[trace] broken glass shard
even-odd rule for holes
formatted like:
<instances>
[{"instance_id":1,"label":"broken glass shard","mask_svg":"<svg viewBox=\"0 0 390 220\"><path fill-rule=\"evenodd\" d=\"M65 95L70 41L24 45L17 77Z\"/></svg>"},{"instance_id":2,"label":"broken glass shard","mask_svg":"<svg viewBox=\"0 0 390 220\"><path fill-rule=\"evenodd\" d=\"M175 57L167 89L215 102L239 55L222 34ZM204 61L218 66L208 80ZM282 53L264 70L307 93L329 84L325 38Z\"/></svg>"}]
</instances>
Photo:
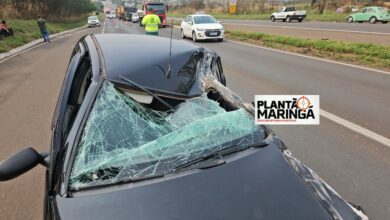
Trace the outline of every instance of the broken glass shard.
<instances>
[{"instance_id":1,"label":"broken glass shard","mask_svg":"<svg viewBox=\"0 0 390 220\"><path fill-rule=\"evenodd\" d=\"M104 82L89 115L78 146L70 178L70 187L76 189L95 185L104 184L165 174L171 172L173 168L208 153L236 144L246 145L260 143L264 138L263 129L255 124L252 115L242 108L232 111L227 111L217 102L208 98L206 94L202 96L189 99L176 106L174 112L169 113L157 111L137 102L116 88L110 82Z\"/></svg>"}]
</instances>

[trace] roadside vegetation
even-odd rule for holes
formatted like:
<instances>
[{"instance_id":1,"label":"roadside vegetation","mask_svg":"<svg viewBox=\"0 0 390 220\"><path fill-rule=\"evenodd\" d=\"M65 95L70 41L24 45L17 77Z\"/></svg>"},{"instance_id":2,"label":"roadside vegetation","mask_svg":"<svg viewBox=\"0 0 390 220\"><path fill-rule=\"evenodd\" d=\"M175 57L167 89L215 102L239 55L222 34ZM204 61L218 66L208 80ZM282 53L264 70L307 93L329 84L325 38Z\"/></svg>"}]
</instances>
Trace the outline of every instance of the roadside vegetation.
<instances>
[{"instance_id":1,"label":"roadside vegetation","mask_svg":"<svg viewBox=\"0 0 390 220\"><path fill-rule=\"evenodd\" d=\"M36 20L41 15L47 22L47 27L50 34L53 34L86 25L87 21L87 16L94 11L102 11L103 7L101 2L94 3L90 0L10 0L0 0L0 20L6 20L9 27L13 29L14 35L1 39L0 40L0 53L6 52L14 48L18 47L41 37Z\"/></svg>"},{"instance_id":2,"label":"roadside vegetation","mask_svg":"<svg viewBox=\"0 0 390 220\"><path fill-rule=\"evenodd\" d=\"M195 0L179 0L180 5L174 6L169 10L168 16L175 17L184 17L190 14L196 13L198 11L203 11L213 16L217 19L232 19L255 20L266 20L270 19L272 13L277 11L282 7L288 5L294 5L297 10L306 10L307 14L306 21L334 21L341 22L345 21L349 14L351 14L351 6L362 8L368 6L382 6L390 8L390 2L357 0L353 1L341 0L305 0L285 1L253 0L237 0L237 9L235 14L229 14L228 9L228 5L224 4L227 1Z\"/></svg>"},{"instance_id":3,"label":"roadside vegetation","mask_svg":"<svg viewBox=\"0 0 390 220\"><path fill-rule=\"evenodd\" d=\"M13 29L15 34L13 36L1 39L0 42L0 53L6 52L12 49L23 45L33 40L41 38L41 34L37 25L36 20L27 20L15 19L11 19L6 21ZM84 17L81 19L58 22L48 22L47 26L50 34L58 33L64 31L75 28L80 27L86 24L86 18Z\"/></svg>"},{"instance_id":4,"label":"roadside vegetation","mask_svg":"<svg viewBox=\"0 0 390 220\"><path fill-rule=\"evenodd\" d=\"M305 20L308 21L315 21L344 22L349 14L347 13L336 13L332 11L324 11L324 13L323 14L319 14L315 11L307 11L307 16ZM269 20L271 16L272 12L265 13L261 14L256 14L252 13L248 14L241 14L233 15L226 13L212 12L208 13L217 19L226 19L249 20ZM176 17L183 18L189 14L193 14L193 13L197 12L194 10L187 13L181 11L177 11L169 12L168 15L170 17Z\"/></svg>"},{"instance_id":5,"label":"roadside vegetation","mask_svg":"<svg viewBox=\"0 0 390 220\"><path fill-rule=\"evenodd\" d=\"M225 36L229 39L235 40L252 44L259 45L302 54L324 58L358 64L377 68L386 70L390 70L390 47L365 43L348 43L336 41L322 40L314 40L291 37L271 35L258 32L247 32L227 30L225 32Z\"/></svg>"}]
</instances>

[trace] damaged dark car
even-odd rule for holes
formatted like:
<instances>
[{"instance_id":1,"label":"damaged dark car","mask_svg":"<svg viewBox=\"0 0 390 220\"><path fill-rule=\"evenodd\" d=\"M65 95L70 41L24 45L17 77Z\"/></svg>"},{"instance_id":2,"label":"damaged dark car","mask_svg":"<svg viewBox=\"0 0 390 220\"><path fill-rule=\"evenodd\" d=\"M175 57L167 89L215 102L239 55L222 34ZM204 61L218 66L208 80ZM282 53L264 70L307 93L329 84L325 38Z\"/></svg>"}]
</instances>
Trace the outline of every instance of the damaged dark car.
<instances>
[{"instance_id":1,"label":"damaged dark car","mask_svg":"<svg viewBox=\"0 0 390 220\"><path fill-rule=\"evenodd\" d=\"M294 157L280 139L266 126L259 126L254 123L254 109L252 104L243 102L240 98L227 88L220 57L213 51L187 42L173 40L171 48L169 39L150 36L116 34L86 35L75 46L60 94L52 123L52 141L50 153L39 153L28 147L0 164L0 181L10 180L40 164L47 166L44 205L44 219L134 219L138 220L209 219L368 219L359 206L348 203L310 169Z\"/></svg>"}]
</instances>

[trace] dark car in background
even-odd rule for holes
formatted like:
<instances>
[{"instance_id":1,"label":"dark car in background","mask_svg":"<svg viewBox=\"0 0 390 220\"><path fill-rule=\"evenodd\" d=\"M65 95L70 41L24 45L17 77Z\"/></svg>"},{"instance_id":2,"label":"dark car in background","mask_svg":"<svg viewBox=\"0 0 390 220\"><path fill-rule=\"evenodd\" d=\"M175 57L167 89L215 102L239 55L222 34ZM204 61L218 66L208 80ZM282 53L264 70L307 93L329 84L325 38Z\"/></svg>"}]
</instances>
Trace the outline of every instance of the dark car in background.
<instances>
[{"instance_id":1,"label":"dark car in background","mask_svg":"<svg viewBox=\"0 0 390 220\"><path fill-rule=\"evenodd\" d=\"M52 124L52 142L49 154L36 152L33 148L25 149L0 164L0 180L5 181L17 177L40 163L47 167L44 212L45 219L135 219L139 220L156 219L293 219L368 219L359 207L349 204L309 168L293 157L281 140L268 127L255 125L253 105L245 102L227 88L220 57L215 52L187 42L173 40L169 57L170 39L150 36L112 34L84 36L75 46L58 100Z\"/></svg>"}]
</instances>

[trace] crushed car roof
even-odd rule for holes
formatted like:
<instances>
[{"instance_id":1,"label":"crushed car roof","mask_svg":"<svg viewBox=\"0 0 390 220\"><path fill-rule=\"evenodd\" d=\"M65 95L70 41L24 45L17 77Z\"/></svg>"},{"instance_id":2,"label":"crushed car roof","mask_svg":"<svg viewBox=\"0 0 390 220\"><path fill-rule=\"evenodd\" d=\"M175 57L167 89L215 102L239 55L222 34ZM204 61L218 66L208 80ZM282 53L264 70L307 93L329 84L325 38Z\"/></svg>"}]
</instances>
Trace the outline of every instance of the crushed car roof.
<instances>
[{"instance_id":1,"label":"crushed car roof","mask_svg":"<svg viewBox=\"0 0 390 220\"><path fill-rule=\"evenodd\" d=\"M216 54L204 48L188 42L177 40L172 40L172 46L171 57L169 56L170 48L170 39L161 37L140 35L118 34L96 34L95 37L100 47L104 58L105 74L105 78L112 82L127 84L120 78L123 76L147 88L156 90L172 92L184 95L188 95L192 83L196 80L198 61L204 58L206 53L211 54ZM169 73L169 63L171 71Z\"/></svg>"}]
</instances>

